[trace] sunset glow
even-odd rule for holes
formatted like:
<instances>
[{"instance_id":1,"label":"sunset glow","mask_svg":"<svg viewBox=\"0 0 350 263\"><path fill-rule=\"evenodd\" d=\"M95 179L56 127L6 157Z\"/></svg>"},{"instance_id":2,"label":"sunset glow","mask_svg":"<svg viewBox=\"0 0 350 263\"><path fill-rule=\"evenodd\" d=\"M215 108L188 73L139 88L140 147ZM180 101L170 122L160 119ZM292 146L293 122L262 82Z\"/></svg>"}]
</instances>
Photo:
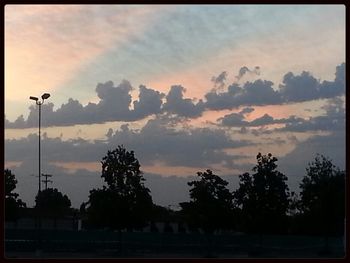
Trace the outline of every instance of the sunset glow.
<instances>
[{"instance_id":1,"label":"sunset glow","mask_svg":"<svg viewBox=\"0 0 350 263\"><path fill-rule=\"evenodd\" d=\"M36 179L29 174L37 174L38 109L28 96L39 96L48 91L52 96L42 105L42 140L43 170L56 175L53 184L64 190L74 192L68 179L87 178L89 186L100 179L101 160L108 151L122 145L135 153L146 176L157 176L169 178L195 176L198 171L210 169L221 175L234 177L252 168L258 152L266 153L271 152L279 158L281 169L301 177L306 165L317 152L328 155L345 168L345 6L336 5L122 5L5 5L5 164L15 172L19 179L19 189L28 203L33 202L35 187L30 183ZM76 207L83 198L72 194L73 203ZM286 159L293 159L297 163L289 168ZM83 185L85 195L89 190Z\"/></svg>"}]
</instances>

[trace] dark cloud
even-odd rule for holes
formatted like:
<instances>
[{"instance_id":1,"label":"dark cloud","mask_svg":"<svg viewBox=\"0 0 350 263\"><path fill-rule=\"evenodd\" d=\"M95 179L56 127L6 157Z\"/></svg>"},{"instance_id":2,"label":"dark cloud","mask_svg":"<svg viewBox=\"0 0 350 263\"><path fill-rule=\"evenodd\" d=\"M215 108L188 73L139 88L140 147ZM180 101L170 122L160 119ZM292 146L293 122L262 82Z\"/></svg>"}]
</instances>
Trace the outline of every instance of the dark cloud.
<instances>
[{"instance_id":1,"label":"dark cloud","mask_svg":"<svg viewBox=\"0 0 350 263\"><path fill-rule=\"evenodd\" d=\"M317 135L297 144L294 150L279 159L279 166L282 172L284 172L289 178L288 182L290 186L294 189L298 189L302 178L306 173L306 168L309 162L313 161L317 153L322 154L331 158L333 163L341 169L345 169L346 160L345 158L346 154L345 141L346 137L345 130L333 131L330 135L323 136Z\"/></svg>"},{"instance_id":2,"label":"dark cloud","mask_svg":"<svg viewBox=\"0 0 350 263\"><path fill-rule=\"evenodd\" d=\"M279 137L265 138L264 137L264 141L266 141L266 144L271 145L282 145L287 143L287 141L278 136Z\"/></svg>"},{"instance_id":3,"label":"dark cloud","mask_svg":"<svg viewBox=\"0 0 350 263\"><path fill-rule=\"evenodd\" d=\"M139 120L151 115L160 113L161 109L163 94L159 92L141 85L139 88L139 99L133 102L134 108L133 110L130 109L132 98L130 93L133 88L129 82L124 79L118 86L114 86L113 82L109 81L105 83L99 83L96 88L97 97L101 100L97 103L88 103L85 107L77 100L70 98L67 103L63 104L55 112L53 109L54 105L50 102L42 104L42 126L68 126L78 124L86 124L103 123L109 121L132 121ZM14 122L5 121L5 128L26 128L38 126L38 106L32 104L29 108L30 112L26 121L22 116L18 117Z\"/></svg>"},{"instance_id":4,"label":"dark cloud","mask_svg":"<svg viewBox=\"0 0 350 263\"><path fill-rule=\"evenodd\" d=\"M242 112L229 114L217 120L224 126L233 127L241 127L239 133L246 134L250 132L254 135L258 136L262 134L272 133L273 131L284 132L297 132L320 131L336 131L345 130L345 113L344 102L342 98L336 97L337 98L330 99L326 105L322 107L326 112L324 115L313 117L306 119L300 118L293 115L287 118L275 119L271 115L266 114L249 122L244 120L244 116ZM284 127L271 130L263 129L263 126L272 124L285 124ZM247 129L247 127L260 127L259 129Z\"/></svg>"},{"instance_id":5,"label":"dark cloud","mask_svg":"<svg viewBox=\"0 0 350 263\"><path fill-rule=\"evenodd\" d=\"M54 104L50 102L46 103L41 106L42 114L42 126L50 126L52 122L53 124L55 121L54 114L53 110ZM31 105L29 108L30 112L26 122L27 127L37 127L38 125L38 106Z\"/></svg>"},{"instance_id":6,"label":"dark cloud","mask_svg":"<svg viewBox=\"0 0 350 263\"><path fill-rule=\"evenodd\" d=\"M279 131L303 132L312 131L334 131L345 130L345 112L344 103L341 98L332 98L329 102L324 108L326 110L326 114L320 116L312 117L307 120L300 119L296 122L291 122L286 124L285 128L276 129Z\"/></svg>"},{"instance_id":7,"label":"dark cloud","mask_svg":"<svg viewBox=\"0 0 350 263\"><path fill-rule=\"evenodd\" d=\"M240 134L247 134L249 132L247 128L246 127L242 127L239 131Z\"/></svg>"},{"instance_id":8,"label":"dark cloud","mask_svg":"<svg viewBox=\"0 0 350 263\"><path fill-rule=\"evenodd\" d=\"M132 87L129 82L124 80L118 87L119 88L114 87L113 81L109 81L103 84L99 83L97 86L96 91L97 94L100 99L100 101L97 105L100 113L107 115L105 116L108 120L123 119L128 115L130 111L129 109L132 99L130 93Z\"/></svg>"},{"instance_id":9,"label":"dark cloud","mask_svg":"<svg viewBox=\"0 0 350 263\"><path fill-rule=\"evenodd\" d=\"M241 67L237 76L236 77L237 81L239 81L242 77L248 73L258 75L260 75L260 68L261 67L257 66L252 70L251 71L248 67L244 66L245 67Z\"/></svg>"},{"instance_id":10,"label":"dark cloud","mask_svg":"<svg viewBox=\"0 0 350 263\"><path fill-rule=\"evenodd\" d=\"M60 108L58 108L56 112L49 115L45 112L42 116L45 120L44 119L43 124L45 124L49 126L47 122L54 119L55 123L51 123L54 125L56 123L61 123L64 124L68 125L83 124L87 122L89 122L88 118L89 116L86 112L86 108L84 109L83 105L80 104L78 100L73 100L75 99L70 98L66 104L62 104ZM96 117L92 117L97 115L94 114L90 115L90 123L92 119L92 121L95 122ZM37 119L37 112L36 112L31 111L31 115L32 113L33 112L36 116ZM48 116L52 117L48 119Z\"/></svg>"},{"instance_id":11,"label":"dark cloud","mask_svg":"<svg viewBox=\"0 0 350 263\"><path fill-rule=\"evenodd\" d=\"M280 85L280 92L284 102L297 102L306 101L325 98L330 98L338 96L343 95L345 91L345 63L343 63L336 67L335 80L333 81L325 81L321 82L315 78L308 72L302 72L301 75L297 76L290 72L285 75L283 79L283 84Z\"/></svg>"},{"instance_id":12,"label":"dark cloud","mask_svg":"<svg viewBox=\"0 0 350 263\"><path fill-rule=\"evenodd\" d=\"M248 114L254 111L255 109L251 107L248 107L244 108L239 112L244 115L247 114Z\"/></svg>"},{"instance_id":13,"label":"dark cloud","mask_svg":"<svg viewBox=\"0 0 350 263\"><path fill-rule=\"evenodd\" d=\"M93 103L84 106L77 100L70 98L67 103L63 104L55 112L53 109L54 105L50 102L45 102L42 106L42 127L49 126L66 126L78 124L86 124L101 123L113 120L128 120L132 119L132 113L129 109L131 98L130 92L132 88L129 82L125 81L115 88L113 82L109 81L103 84L101 83L97 84L96 92L100 100L97 104ZM29 108L30 112L27 119L23 124L23 121L19 119L13 123L6 123L6 128L21 128L38 127L38 105L31 105Z\"/></svg>"},{"instance_id":14,"label":"dark cloud","mask_svg":"<svg viewBox=\"0 0 350 263\"><path fill-rule=\"evenodd\" d=\"M274 119L271 115L265 114L264 115L253 120L249 122L244 120L244 116L242 111L238 113L234 113L226 115L222 118L217 119L223 126L236 127L251 127L268 125L277 124L297 124L306 120L299 118L293 115L287 118L278 119Z\"/></svg>"},{"instance_id":15,"label":"dark cloud","mask_svg":"<svg viewBox=\"0 0 350 263\"><path fill-rule=\"evenodd\" d=\"M214 84L215 87L220 89L224 87L225 86L225 82L227 78L227 74L228 75L226 71L224 71L217 76L213 76L211 80Z\"/></svg>"},{"instance_id":16,"label":"dark cloud","mask_svg":"<svg viewBox=\"0 0 350 263\"><path fill-rule=\"evenodd\" d=\"M336 67L335 80L333 81L324 81L320 84L319 89L321 95L322 93L322 98L331 98L336 96L343 95L345 92L345 63L342 63L342 64Z\"/></svg>"},{"instance_id":17,"label":"dark cloud","mask_svg":"<svg viewBox=\"0 0 350 263\"><path fill-rule=\"evenodd\" d=\"M210 110L216 110L231 109L239 106L234 103L234 97L242 90L239 86L238 84L233 84L228 87L228 92L218 93L214 90L204 95L206 100L205 103L205 107Z\"/></svg>"},{"instance_id":18,"label":"dark cloud","mask_svg":"<svg viewBox=\"0 0 350 263\"><path fill-rule=\"evenodd\" d=\"M200 117L204 109L203 104L201 100L196 104L195 105L192 99L184 99L183 96L184 91L185 93L185 88L181 86L177 85L174 86L172 86L167 96L166 97L166 102L163 106L163 110L169 113L173 113L179 115L179 116L190 117Z\"/></svg>"},{"instance_id":19,"label":"dark cloud","mask_svg":"<svg viewBox=\"0 0 350 263\"><path fill-rule=\"evenodd\" d=\"M233 84L228 87L226 92L219 93L215 90L210 92L205 95L206 100L205 105L206 109L213 110L231 109L246 105L246 106L261 105L272 105L298 102L315 100L319 99L330 98L342 95L345 93L345 63L340 64L342 65L337 66L334 81L325 81L321 82L312 76L311 73L304 71L299 75L295 75L291 72L287 73L284 77L281 85L279 85L279 90L275 91L272 87L273 83L269 81L259 79L254 82L246 82L241 86L236 83ZM249 69L246 67L241 68L239 76L243 76Z\"/></svg>"},{"instance_id":20,"label":"dark cloud","mask_svg":"<svg viewBox=\"0 0 350 263\"><path fill-rule=\"evenodd\" d=\"M205 96L206 100L205 105L207 109L216 110L229 109L236 108L242 106L264 105L277 104L281 104L281 99L279 93L275 91L272 87L273 83L270 81L264 81L259 79L253 82L247 82L241 87L237 84L233 84L229 86L227 92L219 93L215 91L208 92Z\"/></svg>"},{"instance_id":21,"label":"dark cloud","mask_svg":"<svg viewBox=\"0 0 350 263\"><path fill-rule=\"evenodd\" d=\"M261 117L256 119L251 122L250 121L250 126L258 126L274 124L295 124L305 120L294 115L291 116L287 118L278 119L274 119L274 118L267 114L265 114Z\"/></svg>"},{"instance_id":22,"label":"dark cloud","mask_svg":"<svg viewBox=\"0 0 350 263\"><path fill-rule=\"evenodd\" d=\"M223 118L219 118L218 121L221 121L222 125L227 126L249 126L249 122L245 121L244 122L245 115L246 115L254 111L254 108L250 107L245 107L247 108L243 108L240 112L236 113L229 114L224 116Z\"/></svg>"},{"instance_id":23,"label":"dark cloud","mask_svg":"<svg viewBox=\"0 0 350 263\"><path fill-rule=\"evenodd\" d=\"M345 63L343 63L339 65L336 68L335 78L335 82L339 84L340 86L344 86L345 84L345 78L346 80L345 72L346 74L345 69Z\"/></svg>"},{"instance_id":24,"label":"dark cloud","mask_svg":"<svg viewBox=\"0 0 350 263\"><path fill-rule=\"evenodd\" d=\"M149 89L142 85L139 88L140 93L139 94L139 100L133 102L134 106L134 109L135 119L141 119L148 116L153 114L157 114L161 112L162 100L162 99L165 95L164 94L159 92L152 89Z\"/></svg>"},{"instance_id":25,"label":"dark cloud","mask_svg":"<svg viewBox=\"0 0 350 263\"><path fill-rule=\"evenodd\" d=\"M167 121L157 119L151 120L142 128L140 132L130 131L126 125L122 130L117 130L110 139L111 144L118 144L122 143L128 147L133 149L140 154L141 163L152 165L157 161L162 161L165 165L174 166L209 167L214 164L223 163L228 166L232 166L234 158L239 158L240 156L234 157L225 153L224 149L239 147L250 144L245 141L234 141L222 130L212 130L208 128L200 128L185 130L179 130L174 128L170 128Z\"/></svg>"},{"instance_id":26,"label":"dark cloud","mask_svg":"<svg viewBox=\"0 0 350 263\"><path fill-rule=\"evenodd\" d=\"M261 135L272 134L273 132L273 130L265 128L263 126L255 129L250 129L249 132L255 136L257 136L257 137Z\"/></svg>"},{"instance_id":27,"label":"dark cloud","mask_svg":"<svg viewBox=\"0 0 350 263\"><path fill-rule=\"evenodd\" d=\"M109 121L136 121L155 114L174 114L180 117L193 118L200 117L205 110L220 110L237 108L243 106L257 106L282 104L336 97L345 94L345 63L337 66L334 81L325 81L321 82L315 78L308 72L303 72L298 76L290 72L285 75L277 91L272 88L273 82L259 79L253 82L247 82L241 85L237 83L228 86L226 91L220 92L213 90L205 94L205 100L194 101L196 99L184 98L185 87L177 85L171 87L163 103L164 94L141 85L139 89L139 99L133 102L134 109L131 109L132 98L130 93L133 89L130 83L125 80L116 87L111 80L105 83L99 83L96 88L96 92L99 99L99 103L90 103L84 106L77 100L70 98L66 104L62 104L56 111L52 110L54 106L50 101L42 106L42 126L67 126L77 124L84 124L103 123ZM38 121L37 106L29 106L30 113L26 121L21 115L13 122L5 121L5 128L20 128L37 127ZM227 72L223 72L212 80L218 85L223 84L226 79ZM242 67L238 76L242 76L248 72L258 73L260 67L250 70L246 67Z\"/></svg>"},{"instance_id":28,"label":"dark cloud","mask_svg":"<svg viewBox=\"0 0 350 263\"><path fill-rule=\"evenodd\" d=\"M246 126L247 123L248 125L248 122L244 121L244 117L242 114L238 113L231 113L233 114L226 115L222 118L220 118L217 120L222 122L220 123L225 126L235 127Z\"/></svg>"},{"instance_id":29,"label":"dark cloud","mask_svg":"<svg viewBox=\"0 0 350 263\"><path fill-rule=\"evenodd\" d=\"M63 141L61 137L50 138L44 133L42 137L42 172L53 174L54 186L70 196L75 207L79 207L82 201L86 201L90 189L102 186L102 180L97 172L91 172L83 169L72 172L53 164L56 162L99 162L108 150L115 148L118 144L124 144L127 149L134 151L141 164L141 170L143 165L153 165L158 162L171 166L203 167L203 170L218 164L233 168L237 168L235 160L247 157L239 155L231 156L223 150L249 145L247 141L234 141L222 130L213 130L206 128L185 129L181 130L168 118L159 118L148 122L140 131L130 129L127 124L121 126L119 130L114 131L110 128L106 133L106 140L89 141L80 138ZM37 175L37 164L38 136L33 133L24 138L5 140L5 162L12 161L23 162L19 167L13 169L20 181L18 191L25 200L33 204L36 192L37 178L31 174ZM159 176L149 177L145 176L156 202L164 205L182 201L188 196L187 179L178 177L164 178ZM173 188L165 192L168 186Z\"/></svg>"},{"instance_id":30,"label":"dark cloud","mask_svg":"<svg viewBox=\"0 0 350 263\"><path fill-rule=\"evenodd\" d=\"M134 150L139 157L141 164L150 165L154 164L158 161L170 166L212 167L212 165L221 163L229 167L233 167L233 161L242 157L238 155L234 157L228 154L223 150L251 144L246 141L233 141L224 130L214 130L207 128L199 128L178 130L168 125L168 121L160 119L150 120L140 131L130 130L127 124L123 125L120 130L113 132L110 128L106 135L108 139L102 140L88 141L80 138L63 141L61 137L53 138L48 138L45 133L42 138L42 155L43 163L56 162L98 162L105 154L110 149L115 147L120 144L124 144L129 149ZM5 148L6 150L5 161L17 161L30 160L36 163L37 153L37 135L31 134L25 138L5 140Z\"/></svg>"},{"instance_id":31,"label":"dark cloud","mask_svg":"<svg viewBox=\"0 0 350 263\"><path fill-rule=\"evenodd\" d=\"M287 102L293 102L306 101L311 100L318 97L318 88L319 84L318 80L313 77L309 72L303 71L300 76L296 76L291 72L286 74L283 79L283 84L280 85L280 91L282 95L283 100Z\"/></svg>"},{"instance_id":32,"label":"dark cloud","mask_svg":"<svg viewBox=\"0 0 350 263\"><path fill-rule=\"evenodd\" d=\"M42 137L41 144L43 165L49 162L56 161L71 162L69 161L84 162L99 161L103 155L107 150L108 146L97 141L93 143L80 138L76 139L72 139L65 141L60 137L52 138L47 137L45 132ZM35 134L29 134L27 137L18 139L11 139L5 140L5 148L6 152L5 157L5 161L30 161L37 162L38 140L38 136Z\"/></svg>"},{"instance_id":33,"label":"dark cloud","mask_svg":"<svg viewBox=\"0 0 350 263\"><path fill-rule=\"evenodd\" d=\"M260 126L264 125L273 124L275 121L273 117L267 114L265 114L261 117L257 118L249 123L250 126Z\"/></svg>"},{"instance_id":34,"label":"dark cloud","mask_svg":"<svg viewBox=\"0 0 350 263\"><path fill-rule=\"evenodd\" d=\"M15 128L22 129L27 127L27 123L24 118L23 115L20 115L14 122L10 122L10 121L6 119L6 115L5 117L5 121L4 126L7 128Z\"/></svg>"},{"instance_id":35,"label":"dark cloud","mask_svg":"<svg viewBox=\"0 0 350 263\"><path fill-rule=\"evenodd\" d=\"M238 100L241 104L246 105L258 105L277 104L281 102L281 99L279 94L272 88L273 82L269 81L257 80L254 82L248 82L244 84L244 90L241 96Z\"/></svg>"},{"instance_id":36,"label":"dark cloud","mask_svg":"<svg viewBox=\"0 0 350 263\"><path fill-rule=\"evenodd\" d=\"M250 122L244 121L244 117L240 114L235 113L227 115L222 118L218 119L223 126L237 127L241 127L239 133L246 134L249 132L256 136L263 134L270 134L274 132L299 132L322 131L337 132L345 130L345 113L344 102L341 97L335 97L337 98L330 99L326 105L322 107L326 112L324 115L313 117L306 119L300 118L293 115L288 118L276 119L265 113L264 115ZM269 125L271 124L285 124L285 126L281 128L269 129L264 128L264 125ZM289 140L295 143L298 142L295 136L290 136ZM247 129L247 127L256 127L261 126L257 129Z\"/></svg>"}]
</instances>

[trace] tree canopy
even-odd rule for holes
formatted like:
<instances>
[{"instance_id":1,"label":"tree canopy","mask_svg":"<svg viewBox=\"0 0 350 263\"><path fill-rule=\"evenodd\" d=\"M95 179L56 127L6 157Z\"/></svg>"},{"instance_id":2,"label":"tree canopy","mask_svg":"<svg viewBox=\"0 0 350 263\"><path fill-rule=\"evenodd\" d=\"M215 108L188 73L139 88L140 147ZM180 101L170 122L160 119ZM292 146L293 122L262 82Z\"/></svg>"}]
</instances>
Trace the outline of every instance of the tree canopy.
<instances>
[{"instance_id":1,"label":"tree canopy","mask_svg":"<svg viewBox=\"0 0 350 263\"><path fill-rule=\"evenodd\" d=\"M269 232L282 232L286 231L287 219L286 215L289 205L289 190L286 183L287 177L277 170L277 158L272 156L272 154L264 155L258 153L257 158L257 165L252 169L254 173L251 176L249 173L245 173L239 176L240 182L239 187L234 193L236 205L241 208L242 221L245 226L245 230L249 232L252 231L260 233Z\"/></svg>"},{"instance_id":2,"label":"tree canopy","mask_svg":"<svg viewBox=\"0 0 350 263\"><path fill-rule=\"evenodd\" d=\"M87 210L90 225L97 227L107 227L112 229L137 228L144 226L151 215L153 204L149 189L143 183L145 180L140 169L139 161L135 157L133 151L128 151L122 146L118 146L115 150L106 152L108 153L102 160L102 178L108 184L101 189L91 189L88 204Z\"/></svg>"},{"instance_id":3,"label":"tree canopy","mask_svg":"<svg viewBox=\"0 0 350 263\"><path fill-rule=\"evenodd\" d=\"M26 207L26 205L22 200L17 197L20 196L16 193L12 191L14 191L16 187L17 181L14 174L10 171L12 170L5 169L4 171L5 183L5 220L8 221L12 221L17 219L19 215L19 209L22 208Z\"/></svg>"},{"instance_id":4,"label":"tree canopy","mask_svg":"<svg viewBox=\"0 0 350 263\"><path fill-rule=\"evenodd\" d=\"M36 203L34 207L39 208L40 212L46 214L46 215L56 217L64 215L69 209L71 206L71 202L67 195L63 195L58 189L54 188L48 188L44 190L43 190L36 196L35 203Z\"/></svg>"},{"instance_id":5,"label":"tree canopy","mask_svg":"<svg viewBox=\"0 0 350 263\"><path fill-rule=\"evenodd\" d=\"M233 210L232 195L227 187L228 182L216 175L211 170L207 170L204 172L198 172L197 174L200 180L188 182L188 185L193 187L190 190L190 202L179 203L182 209L182 213L186 216L190 225L201 228L208 233L212 233L218 229L225 229L230 228L233 223Z\"/></svg>"},{"instance_id":6,"label":"tree canopy","mask_svg":"<svg viewBox=\"0 0 350 263\"><path fill-rule=\"evenodd\" d=\"M308 227L309 232L314 233L330 235L331 234L342 234L345 214L345 172L336 167L329 158L322 155L317 154L315 158L306 169L306 173L300 185L301 191L300 195L301 197L299 208L304 218L304 225Z\"/></svg>"}]
</instances>

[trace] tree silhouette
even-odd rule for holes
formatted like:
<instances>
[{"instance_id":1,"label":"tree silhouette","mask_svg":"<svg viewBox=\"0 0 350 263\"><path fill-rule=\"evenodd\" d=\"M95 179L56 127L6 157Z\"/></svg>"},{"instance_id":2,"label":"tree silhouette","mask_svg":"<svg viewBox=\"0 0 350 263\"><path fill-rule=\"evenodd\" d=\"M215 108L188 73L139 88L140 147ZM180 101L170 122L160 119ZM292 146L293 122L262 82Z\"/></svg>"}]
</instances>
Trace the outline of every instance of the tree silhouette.
<instances>
[{"instance_id":1,"label":"tree silhouette","mask_svg":"<svg viewBox=\"0 0 350 263\"><path fill-rule=\"evenodd\" d=\"M37 208L43 216L54 218L54 223L56 227L56 222L57 218L62 217L68 212L71 206L71 202L67 195L63 195L58 189L48 188L44 190L43 190L39 193L38 194L35 199L35 208Z\"/></svg>"},{"instance_id":2,"label":"tree silhouette","mask_svg":"<svg viewBox=\"0 0 350 263\"><path fill-rule=\"evenodd\" d=\"M340 170L334 165L330 159L322 155L317 154L314 161L308 164L310 165L306 168L307 174L302 180L300 185L301 191L300 209L302 214L303 222L310 232L308 233L321 234L325 235L326 247L328 249L328 238L331 234L336 235L343 234L344 229L343 229L345 213L345 172Z\"/></svg>"},{"instance_id":3,"label":"tree silhouette","mask_svg":"<svg viewBox=\"0 0 350 263\"><path fill-rule=\"evenodd\" d=\"M179 203L182 209L182 213L186 216L188 223L192 226L198 227L210 234L219 229L227 229L232 226L233 214L233 201L232 203L233 196L227 188L228 182L224 180L220 177L212 173L211 169L204 172L198 172L197 174L200 179L199 181L194 181L188 182L188 185L193 187L190 190L190 202Z\"/></svg>"},{"instance_id":4,"label":"tree silhouette","mask_svg":"<svg viewBox=\"0 0 350 263\"><path fill-rule=\"evenodd\" d=\"M118 146L115 150L107 152L107 154L102 160L102 173L101 177L106 181L107 187L105 186L101 189L95 189L91 190L86 210L88 215L88 221L90 226L99 227L104 227L121 230L125 228L130 229L143 227L150 218L153 206L152 198L150 194L150 190L144 186L144 179L141 171L139 162L135 157L133 151L128 151L122 146Z\"/></svg>"},{"instance_id":5,"label":"tree silhouette","mask_svg":"<svg viewBox=\"0 0 350 263\"><path fill-rule=\"evenodd\" d=\"M287 185L285 182L288 178L283 174L276 170L277 166L277 158L272 156L271 154L265 155L258 153L257 158L257 165L252 169L255 173L251 175L249 173L245 173L239 176L240 180L239 188L234 193L234 199L236 203L242 210L242 216L241 221L244 222L244 227L245 231L250 232L260 233L260 240L263 233L282 233L286 231L287 225L287 217L286 213L289 205L289 190Z\"/></svg>"},{"instance_id":6,"label":"tree silhouette","mask_svg":"<svg viewBox=\"0 0 350 263\"><path fill-rule=\"evenodd\" d=\"M5 220L8 221L15 221L18 217L20 208L24 208L27 206L26 205L22 200L18 198L19 194L12 192L14 191L16 187L17 181L14 174L12 174L11 170L6 169L4 170L5 184Z\"/></svg>"}]
</instances>

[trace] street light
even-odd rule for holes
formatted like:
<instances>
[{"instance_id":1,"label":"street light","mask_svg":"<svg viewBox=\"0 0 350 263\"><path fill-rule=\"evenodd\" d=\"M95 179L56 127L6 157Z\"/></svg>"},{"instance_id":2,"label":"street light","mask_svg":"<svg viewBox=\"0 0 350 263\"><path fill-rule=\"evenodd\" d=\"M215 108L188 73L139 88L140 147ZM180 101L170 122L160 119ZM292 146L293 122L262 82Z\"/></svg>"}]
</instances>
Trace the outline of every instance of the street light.
<instances>
[{"instance_id":1,"label":"street light","mask_svg":"<svg viewBox=\"0 0 350 263\"><path fill-rule=\"evenodd\" d=\"M41 96L41 100L40 101L37 97L31 96L30 95L30 100L34 100L39 107L39 142L38 140L39 148L39 162L38 160L39 166L39 186L38 195L41 191L41 106L44 102L44 100L49 98L50 96L50 94L49 93L45 93Z\"/></svg>"},{"instance_id":2,"label":"street light","mask_svg":"<svg viewBox=\"0 0 350 263\"><path fill-rule=\"evenodd\" d=\"M29 100L34 100L39 107L39 142L38 140L39 146L39 162L38 160L39 166L39 182L38 180L39 185L38 194L38 199L41 192L41 106L44 102L44 100L49 98L50 96L50 94L49 93L45 93L41 96L41 100L40 100L36 97L32 96L28 97L31 99ZM38 216L39 220L38 225L38 240L37 255L40 256L41 252L41 221L40 204L38 207Z\"/></svg>"}]
</instances>

